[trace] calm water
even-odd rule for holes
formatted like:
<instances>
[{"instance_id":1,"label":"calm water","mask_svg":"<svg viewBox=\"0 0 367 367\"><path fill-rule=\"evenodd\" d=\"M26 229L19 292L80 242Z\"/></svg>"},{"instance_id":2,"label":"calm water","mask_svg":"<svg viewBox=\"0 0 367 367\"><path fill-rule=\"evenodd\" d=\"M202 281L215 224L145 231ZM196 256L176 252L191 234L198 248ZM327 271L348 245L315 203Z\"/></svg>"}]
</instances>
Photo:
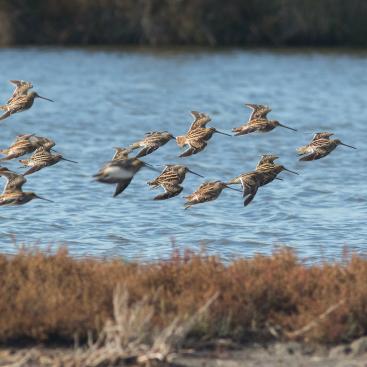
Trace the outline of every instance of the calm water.
<instances>
[{"instance_id":1,"label":"calm water","mask_svg":"<svg viewBox=\"0 0 367 367\"><path fill-rule=\"evenodd\" d=\"M327 258L339 258L345 246L358 253L365 253L367 242L366 140L367 134L367 53L353 53L242 51L173 51L46 49L0 49L1 102L11 93L12 87L6 83L9 78L31 80L40 94L56 100L56 104L38 99L31 110L13 116L1 124L0 144L3 149L20 133L34 133L52 138L57 142L56 148L68 158L79 161L78 166L64 161L29 177L25 189L54 200L54 204L36 200L22 207L1 207L0 212L0 251L10 253L16 251L15 243L45 247L67 244L74 255L120 256L124 258L156 259L169 256L173 246L197 250L204 243L208 252L227 257L271 252L278 246L287 245L312 262ZM208 112L213 118L212 125L228 132L248 118L243 102L268 103L273 109L271 117L298 129L297 133L279 127L268 134L237 137L214 136L205 151L191 158L177 159L179 149L173 141L144 159L151 164L183 163L210 179L227 179L254 168L260 153L276 153L281 157L280 162L290 169L298 171L300 176L282 173L283 181L276 181L261 189L251 205L244 209L240 194L227 190L214 202L183 210L183 196L193 191L202 182L199 177L188 175L181 196L162 202L151 200L158 192L149 190L145 182L155 176L154 172L142 170L124 193L117 198L112 198L113 186L94 183L91 177L103 163L113 156L113 146L124 146L142 137L146 131L167 130L176 135L184 133L191 122L190 109ZM297 161L295 147L307 143L313 131L333 130L345 143L357 146L357 151L340 146L328 157L319 161L302 163ZM18 170L19 163L10 162L7 167Z\"/></svg>"}]
</instances>

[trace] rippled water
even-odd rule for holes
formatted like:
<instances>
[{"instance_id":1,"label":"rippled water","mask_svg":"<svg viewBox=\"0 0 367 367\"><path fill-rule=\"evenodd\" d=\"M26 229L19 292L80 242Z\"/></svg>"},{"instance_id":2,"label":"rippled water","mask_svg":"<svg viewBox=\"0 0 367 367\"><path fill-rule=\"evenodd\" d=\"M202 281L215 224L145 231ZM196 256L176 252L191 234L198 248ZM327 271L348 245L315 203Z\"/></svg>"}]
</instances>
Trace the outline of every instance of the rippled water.
<instances>
[{"instance_id":1,"label":"rippled water","mask_svg":"<svg viewBox=\"0 0 367 367\"><path fill-rule=\"evenodd\" d=\"M77 160L79 165L63 162L29 176L25 189L54 200L54 204L36 200L21 207L1 207L0 212L1 252L15 252L14 242L45 247L67 243L72 254L152 259L168 257L173 247L199 249L204 243L208 252L227 257L272 252L278 245L287 245L312 261L340 257L344 247L363 254L367 244L366 210L367 71L367 53L336 52L232 50L212 52L203 50L170 51L75 49L30 49L0 49L1 102L12 92L8 79L31 80L40 94L56 100L55 104L38 99L31 110L13 116L1 124L1 147L6 147L19 133L34 133L56 139L57 149L67 158ZM183 210L183 196L193 191L202 182L199 177L188 175L181 196L158 203L151 198L158 193L147 188L146 181L154 177L154 172L141 170L123 195L112 199L113 186L94 183L90 177L103 163L113 156L113 146L124 146L142 137L146 131L167 130L178 136L185 132L191 120L189 110L209 112L213 119L212 125L228 132L248 118L243 102L268 103L273 109L271 117L298 129L297 133L279 127L267 134L230 137L215 135L201 154L185 159L176 158L180 150L173 141L144 159L149 163L158 164L181 162L210 179L227 179L254 168L260 153L277 153L285 166L299 172L300 176L282 173L283 181L276 181L260 190L252 204L244 209L240 193L227 190L214 202ZM345 143L357 146L357 151L340 146L327 158L313 162L298 162L294 148L308 142L312 131L333 130ZM19 163L10 162L8 168L18 169Z\"/></svg>"}]
</instances>

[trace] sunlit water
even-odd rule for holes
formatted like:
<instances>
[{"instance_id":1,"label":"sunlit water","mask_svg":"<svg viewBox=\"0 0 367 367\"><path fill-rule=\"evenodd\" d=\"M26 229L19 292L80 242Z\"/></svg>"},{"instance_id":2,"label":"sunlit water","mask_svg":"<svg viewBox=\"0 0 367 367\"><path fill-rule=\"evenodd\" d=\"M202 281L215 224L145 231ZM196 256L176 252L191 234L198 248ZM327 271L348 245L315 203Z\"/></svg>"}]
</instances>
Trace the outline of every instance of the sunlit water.
<instances>
[{"instance_id":1,"label":"sunlit water","mask_svg":"<svg viewBox=\"0 0 367 367\"><path fill-rule=\"evenodd\" d=\"M37 200L21 207L1 207L0 212L1 252L11 253L16 251L16 244L38 245L42 248L67 244L73 255L118 256L124 258L156 259L168 257L174 247L198 250L204 244L207 251L228 258L259 253L270 254L277 246L287 245L310 261L339 258L346 246L353 252L364 253L367 245L366 139L367 135L367 54L306 51L285 52L232 50L213 52L198 50L181 51L44 49L0 49L1 102L13 92L8 79L30 80L41 95L54 99L55 103L37 100L31 110L11 116L1 124L1 148L7 147L18 133L31 133L52 138L58 143L56 147L66 158L77 160L79 164L63 162L29 176L24 189L54 200L53 204ZM243 107L244 102L265 103L274 108L271 117L298 129L297 133L279 127L268 134L254 134L238 137L214 136L204 151L193 157L180 159L178 146L172 141L144 159L151 164L184 163L207 178L225 180L254 168L259 156L264 153L276 153L282 158L278 161L301 175L282 173L283 181L276 181L261 189L252 204L245 208L240 194L226 189L216 201L183 210L184 196L192 192L202 181L198 176L188 175L184 183L184 192L178 197L164 201L151 200L159 192L150 190L145 183L156 174L148 170L140 171L126 191L117 198L112 198L114 187L93 182L91 177L103 163L113 156L113 146L124 146L141 138L146 131L167 130L176 135L184 134L192 120L188 111L197 110L209 113L213 117L212 125L226 132L246 121L250 112ZM333 131L343 142L357 146L358 150L339 147L325 159L303 163L297 161L296 147L307 143L313 131ZM20 164L14 161L4 165L17 171Z\"/></svg>"}]
</instances>

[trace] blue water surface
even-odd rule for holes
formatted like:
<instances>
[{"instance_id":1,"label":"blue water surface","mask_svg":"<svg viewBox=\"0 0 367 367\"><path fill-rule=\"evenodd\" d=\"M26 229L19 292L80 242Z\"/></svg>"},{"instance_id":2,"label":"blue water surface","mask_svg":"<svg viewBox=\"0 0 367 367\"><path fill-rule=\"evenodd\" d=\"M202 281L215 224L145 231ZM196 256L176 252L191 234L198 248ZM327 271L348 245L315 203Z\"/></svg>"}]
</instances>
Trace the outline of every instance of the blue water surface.
<instances>
[{"instance_id":1,"label":"blue water surface","mask_svg":"<svg viewBox=\"0 0 367 367\"><path fill-rule=\"evenodd\" d=\"M37 100L31 110L11 116L1 123L0 148L8 147L17 134L32 133L54 139L57 143L55 148L67 158L79 161L77 165L65 161L29 176L24 189L54 200L53 204L38 200L20 207L0 207L0 253L14 253L21 244L46 248L66 244L73 255L114 256L130 259L152 260L169 257L173 248L198 250L204 245L207 252L219 255L225 259L258 253L269 254L278 247L286 245L311 262L339 258L345 248L364 255L367 245L367 169L367 53L349 51L334 52L311 50L276 51L264 50L188 50L15 48L0 50L0 100L5 101L12 91L9 79L31 80L39 94L54 99L55 103ZM184 196L192 192L203 181L198 176L187 175L181 196L165 201L152 201L157 192L149 189L146 182L156 175L150 170L141 170L126 191L116 198L111 197L115 187L93 182L92 176L113 154L113 147L127 145L139 139L148 131L167 130L176 135L184 134L191 121L190 110L204 111L212 116L212 125L226 132L246 121L249 115L244 102L269 104L274 111L268 116L296 128L298 132L278 128L269 133L234 137L215 134L204 151L190 158L178 159L179 149L173 140L144 160L152 164L183 163L211 180L227 180L243 172L253 170L260 155L272 152L280 156L279 162L301 174L281 173L282 181L276 181L260 189L252 204L245 208L240 194L226 189L216 201L183 210ZM295 148L309 141L315 131L332 131L345 143L357 146L357 150L339 146L329 157L313 162L298 162ZM3 164L22 173L17 160Z\"/></svg>"}]
</instances>

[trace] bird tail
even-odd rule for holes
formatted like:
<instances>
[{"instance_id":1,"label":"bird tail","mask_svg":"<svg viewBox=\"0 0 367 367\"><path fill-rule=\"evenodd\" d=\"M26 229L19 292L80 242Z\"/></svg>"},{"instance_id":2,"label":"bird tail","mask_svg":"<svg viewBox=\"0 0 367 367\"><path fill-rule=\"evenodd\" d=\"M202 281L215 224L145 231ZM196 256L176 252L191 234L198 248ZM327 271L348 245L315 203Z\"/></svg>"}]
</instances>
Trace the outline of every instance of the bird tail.
<instances>
[{"instance_id":1,"label":"bird tail","mask_svg":"<svg viewBox=\"0 0 367 367\"><path fill-rule=\"evenodd\" d=\"M186 146L186 137L184 136L177 136L176 139L177 145L182 148L185 144Z\"/></svg>"},{"instance_id":2,"label":"bird tail","mask_svg":"<svg viewBox=\"0 0 367 367\"><path fill-rule=\"evenodd\" d=\"M0 109L6 111L7 111L7 105L0 105Z\"/></svg>"}]
</instances>

